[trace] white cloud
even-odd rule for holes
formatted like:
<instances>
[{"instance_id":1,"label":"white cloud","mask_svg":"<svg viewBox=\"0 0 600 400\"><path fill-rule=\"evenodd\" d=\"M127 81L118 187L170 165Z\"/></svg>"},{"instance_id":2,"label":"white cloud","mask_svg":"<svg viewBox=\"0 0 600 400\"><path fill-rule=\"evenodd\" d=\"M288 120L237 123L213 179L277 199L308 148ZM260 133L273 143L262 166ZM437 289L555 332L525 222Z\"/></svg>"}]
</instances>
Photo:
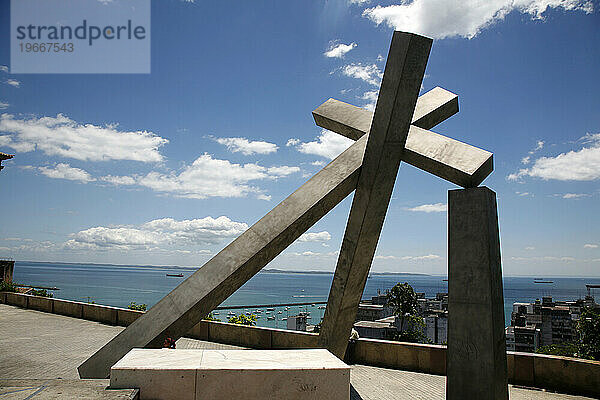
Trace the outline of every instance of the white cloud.
<instances>
[{"instance_id":1,"label":"white cloud","mask_svg":"<svg viewBox=\"0 0 600 400\"><path fill-rule=\"evenodd\" d=\"M316 141L297 144L297 150L306 154L312 154L332 159L336 157L350 146L353 142L352 140L331 131L323 129Z\"/></svg>"},{"instance_id":2,"label":"white cloud","mask_svg":"<svg viewBox=\"0 0 600 400\"><path fill-rule=\"evenodd\" d=\"M240 152L245 155L260 154L268 154L276 152L278 148L275 144L263 141L250 141L245 138L238 137L236 138L217 138L214 140L221 144L226 146L231 152Z\"/></svg>"},{"instance_id":3,"label":"white cloud","mask_svg":"<svg viewBox=\"0 0 600 400\"><path fill-rule=\"evenodd\" d=\"M331 237L330 233L326 231L321 231L323 232L308 232L301 235L298 239L299 242L324 242L328 241L332 238Z\"/></svg>"},{"instance_id":4,"label":"white cloud","mask_svg":"<svg viewBox=\"0 0 600 400\"><path fill-rule=\"evenodd\" d=\"M429 255L415 256L405 256L401 258L402 260L413 261L428 261L441 259L442 258L438 255L434 254L427 254Z\"/></svg>"},{"instance_id":5,"label":"white cloud","mask_svg":"<svg viewBox=\"0 0 600 400\"><path fill-rule=\"evenodd\" d=\"M8 73L9 71L8 67L4 65L0 65L0 72Z\"/></svg>"},{"instance_id":6,"label":"white cloud","mask_svg":"<svg viewBox=\"0 0 600 400\"><path fill-rule=\"evenodd\" d=\"M447 204L443 203L437 203L433 204L425 204L410 208L406 209L409 211L418 212L432 213L433 212L446 212L447 210Z\"/></svg>"},{"instance_id":7,"label":"white cloud","mask_svg":"<svg viewBox=\"0 0 600 400\"><path fill-rule=\"evenodd\" d=\"M3 110L9 107L11 105L8 103L0 101L0 110Z\"/></svg>"},{"instance_id":8,"label":"white cloud","mask_svg":"<svg viewBox=\"0 0 600 400\"><path fill-rule=\"evenodd\" d=\"M417 261L415 262L424 261L429 261L441 259L442 258L438 255L434 254L427 254L429 255L413 256L404 256L400 257L391 255L379 255L375 256L375 259L382 260L392 260L413 261Z\"/></svg>"},{"instance_id":9,"label":"white cloud","mask_svg":"<svg viewBox=\"0 0 600 400\"><path fill-rule=\"evenodd\" d=\"M357 43L353 42L349 44L337 43L331 43L328 49L324 54L326 57L333 58L343 58L344 55L353 49L357 47Z\"/></svg>"},{"instance_id":10,"label":"white cloud","mask_svg":"<svg viewBox=\"0 0 600 400\"><path fill-rule=\"evenodd\" d=\"M270 199L269 195L262 196L262 191L258 188L250 185L249 182L268 179L276 179L299 171L299 168L284 166L267 168L254 163L242 164L231 163L227 160L214 159L210 154L204 154L196 159L191 165L187 166L178 174L173 172L165 174L154 171L142 177L137 177L136 181L139 185L150 188L159 192L169 193L179 197L202 199L210 197L244 197L251 193L256 193L262 199Z\"/></svg>"},{"instance_id":11,"label":"white cloud","mask_svg":"<svg viewBox=\"0 0 600 400\"><path fill-rule=\"evenodd\" d=\"M376 64L372 64L364 65L360 63L353 63L342 67L341 71L343 75L354 78L362 80L365 82L374 86L378 86L380 85L383 74Z\"/></svg>"},{"instance_id":12,"label":"white cloud","mask_svg":"<svg viewBox=\"0 0 600 400\"><path fill-rule=\"evenodd\" d=\"M298 145L296 144L300 143L300 140L296 138L291 138L287 141L286 146L288 147Z\"/></svg>"},{"instance_id":13,"label":"white cloud","mask_svg":"<svg viewBox=\"0 0 600 400\"><path fill-rule=\"evenodd\" d=\"M592 244L588 243L583 245L584 248L588 248L590 249L595 248L593 249L600 247L596 244Z\"/></svg>"},{"instance_id":14,"label":"white cloud","mask_svg":"<svg viewBox=\"0 0 600 400\"><path fill-rule=\"evenodd\" d=\"M17 88L20 87L20 82L18 80L12 79L7 79L5 83L9 85Z\"/></svg>"},{"instance_id":15,"label":"white cloud","mask_svg":"<svg viewBox=\"0 0 600 400\"><path fill-rule=\"evenodd\" d=\"M278 177L284 177L294 173L300 172L300 168L298 167L282 166L278 167L271 167L267 169L268 174Z\"/></svg>"},{"instance_id":16,"label":"white cloud","mask_svg":"<svg viewBox=\"0 0 600 400\"><path fill-rule=\"evenodd\" d=\"M349 5L350 4L359 5L359 6L364 5L370 3L371 0L348 0Z\"/></svg>"},{"instance_id":17,"label":"white cloud","mask_svg":"<svg viewBox=\"0 0 600 400\"><path fill-rule=\"evenodd\" d=\"M374 112L379 93L378 89L373 91L367 91L362 94L361 99L365 100L368 102L362 107L370 111Z\"/></svg>"},{"instance_id":18,"label":"white cloud","mask_svg":"<svg viewBox=\"0 0 600 400\"><path fill-rule=\"evenodd\" d=\"M544 157L538 158L530 168L522 169L515 173L511 174L506 178L509 180L519 180L525 176L536 177L545 180L578 181L588 181L600 179L600 133L595 134L588 134L580 139L589 146L576 151L570 151L566 153L562 153L554 157Z\"/></svg>"},{"instance_id":19,"label":"white cloud","mask_svg":"<svg viewBox=\"0 0 600 400\"><path fill-rule=\"evenodd\" d=\"M110 183L116 185L135 185L137 180L133 177L129 176L116 176L109 175L98 178L102 181Z\"/></svg>"},{"instance_id":20,"label":"white cloud","mask_svg":"<svg viewBox=\"0 0 600 400\"><path fill-rule=\"evenodd\" d=\"M398 5L381 6L365 9L362 15L378 25L383 23L396 30L412 32L438 39L453 37L473 38L486 28L504 19L510 12L515 11L525 14L536 20L542 20L547 10L560 8L566 11L582 11L588 14L593 12L592 0L489 0L485 1L475 0L407 0Z\"/></svg>"},{"instance_id":21,"label":"white cloud","mask_svg":"<svg viewBox=\"0 0 600 400\"><path fill-rule=\"evenodd\" d=\"M169 141L148 131L118 131L114 125L98 126L91 124L80 124L61 114L54 117L46 117L26 119L16 119L12 114L1 114L0 119L0 132L7 134L0 136L0 145L7 146L21 152L29 152L37 149L50 156L57 156L87 161L128 160L147 162L161 162L163 158L158 149Z\"/></svg>"},{"instance_id":22,"label":"white cloud","mask_svg":"<svg viewBox=\"0 0 600 400\"><path fill-rule=\"evenodd\" d=\"M322 253L320 252L306 251L304 252L290 252L284 253L285 255L299 257L334 257L338 255L339 251L328 252Z\"/></svg>"},{"instance_id":23,"label":"white cloud","mask_svg":"<svg viewBox=\"0 0 600 400\"><path fill-rule=\"evenodd\" d=\"M527 246L526 248L525 246L525 250L531 251L536 249L534 248L536 247L531 246Z\"/></svg>"},{"instance_id":24,"label":"white cloud","mask_svg":"<svg viewBox=\"0 0 600 400\"><path fill-rule=\"evenodd\" d=\"M38 170L44 175L50 178L57 179L63 179L77 181L84 183L90 182L95 180L89 173L84 170L78 168L72 167L68 164L63 163L59 163L54 167L38 167Z\"/></svg>"},{"instance_id":25,"label":"white cloud","mask_svg":"<svg viewBox=\"0 0 600 400\"><path fill-rule=\"evenodd\" d=\"M541 261L542 262L563 262L568 263L572 262L577 261L574 257L566 256L559 257L555 256L536 256L534 257L511 257L510 259L514 261L521 262ZM578 260L580 261L588 261L586 260Z\"/></svg>"},{"instance_id":26,"label":"white cloud","mask_svg":"<svg viewBox=\"0 0 600 400\"><path fill-rule=\"evenodd\" d=\"M227 217L222 216L217 218L207 217L201 219L183 220L178 221L171 218L156 219L138 226L94 227L71 234L72 238L65 243L65 247L69 249L90 249L109 248L126 249L145 248L160 245L181 246L215 244L227 239L233 239L249 228L247 224L233 221Z\"/></svg>"},{"instance_id":27,"label":"white cloud","mask_svg":"<svg viewBox=\"0 0 600 400\"><path fill-rule=\"evenodd\" d=\"M525 197L528 196L533 197L535 196L531 193L527 192L521 192L517 191L514 193L521 197Z\"/></svg>"},{"instance_id":28,"label":"white cloud","mask_svg":"<svg viewBox=\"0 0 600 400\"><path fill-rule=\"evenodd\" d=\"M564 199L573 199L585 197L589 197L591 195L587 194L568 193L565 193L565 194L561 196Z\"/></svg>"}]
</instances>

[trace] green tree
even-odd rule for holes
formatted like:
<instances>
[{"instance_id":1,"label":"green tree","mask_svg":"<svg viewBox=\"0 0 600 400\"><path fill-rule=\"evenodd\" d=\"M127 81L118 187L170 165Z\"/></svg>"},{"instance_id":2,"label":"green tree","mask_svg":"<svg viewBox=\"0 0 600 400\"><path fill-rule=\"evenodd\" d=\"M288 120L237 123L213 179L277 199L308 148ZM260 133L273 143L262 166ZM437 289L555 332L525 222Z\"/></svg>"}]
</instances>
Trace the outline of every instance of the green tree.
<instances>
[{"instance_id":1,"label":"green tree","mask_svg":"<svg viewBox=\"0 0 600 400\"><path fill-rule=\"evenodd\" d=\"M136 302L132 302L128 305L128 309L133 310L142 311L146 311L147 309L147 305L145 304L137 304Z\"/></svg>"},{"instance_id":2,"label":"green tree","mask_svg":"<svg viewBox=\"0 0 600 400\"><path fill-rule=\"evenodd\" d=\"M257 319L256 315L252 314L248 316L244 314L240 314L239 316L234 316L229 318L228 321L230 323L243 325L254 326L256 323L256 319Z\"/></svg>"},{"instance_id":3,"label":"green tree","mask_svg":"<svg viewBox=\"0 0 600 400\"><path fill-rule=\"evenodd\" d=\"M28 293L36 296L47 297L53 298L53 293L49 292L45 289L36 289L34 288Z\"/></svg>"},{"instance_id":4,"label":"green tree","mask_svg":"<svg viewBox=\"0 0 600 400\"><path fill-rule=\"evenodd\" d=\"M423 334L424 323L422 318L418 314L418 305L417 296L411 285L406 282L396 284L387 294L387 305L394 309L394 314L400 318L400 330L394 337L395 340L412 342L422 342L425 338Z\"/></svg>"},{"instance_id":5,"label":"green tree","mask_svg":"<svg viewBox=\"0 0 600 400\"><path fill-rule=\"evenodd\" d=\"M0 292L17 292L17 287L14 283L5 281L1 281L0 284Z\"/></svg>"},{"instance_id":6,"label":"green tree","mask_svg":"<svg viewBox=\"0 0 600 400\"><path fill-rule=\"evenodd\" d=\"M564 343L548 345L540 347L536 351L536 353L543 354L559 356L570 357L576 357L578 352L578 344L569 342Z\"/></svg>"},{"instance_id":7,"label":"green tree","mask_svg":"<svg viewBox=\"0 0 600 400\"><path fill-rule=\"evenodd\" d=\"M588 307L583 310L577 325L577 330L579 335L578 352L578 357L596 360L600 360L600 308L592 308Z\"/></svg>"},{"instance_id":8,"label":"green tree","mask_svg":"<svg viewBox=\"0 0 600 400\"><path fill-rule=\"evenodd\" d=\"M213 313L208 313L210 314L203 319L206 320L211 321L215 321L219 322L221 321L220 319L215 317Z\"/></svg>"}]
</instances>

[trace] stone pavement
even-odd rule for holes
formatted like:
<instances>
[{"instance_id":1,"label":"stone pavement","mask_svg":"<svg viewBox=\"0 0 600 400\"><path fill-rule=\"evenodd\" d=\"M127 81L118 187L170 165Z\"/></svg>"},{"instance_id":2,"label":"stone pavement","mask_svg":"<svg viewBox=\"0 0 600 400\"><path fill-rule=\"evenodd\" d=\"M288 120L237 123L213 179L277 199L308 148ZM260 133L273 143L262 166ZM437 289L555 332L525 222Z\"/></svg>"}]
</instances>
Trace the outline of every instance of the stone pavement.
<instances>
[{"instance_id":1,"label":"stone pavement","mask_svg":"<svg viewBox=\"0 0 600 400\"><path fill-rule=\"evenodd\" d=\"M0 400L49 399L70 398L105 399L129 399L133 391L105 391L109 380L79 380L76 367L124 328L114 326L0 304ZM410 399L445 399L445 377L434 375L359 365L354 365L351 374L351 400ZM514 400L582 400L588 397L564 395L510 386L510 398ZM177 348L231 349L239 347L183 338L177 341Z\"/></svg>"}]
</instances>

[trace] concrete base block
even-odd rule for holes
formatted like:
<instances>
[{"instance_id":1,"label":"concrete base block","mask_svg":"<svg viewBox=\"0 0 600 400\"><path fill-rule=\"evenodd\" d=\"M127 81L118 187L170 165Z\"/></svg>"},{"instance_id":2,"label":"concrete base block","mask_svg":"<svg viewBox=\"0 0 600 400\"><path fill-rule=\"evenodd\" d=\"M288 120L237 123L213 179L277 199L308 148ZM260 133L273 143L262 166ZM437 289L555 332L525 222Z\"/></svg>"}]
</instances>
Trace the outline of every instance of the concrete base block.
<instances>
[{"instance_id":1,"label":"concrete base block","mask_svg":"<svg viewBox=\"0 0 600 400\"><path fill-rule=\"evenodd\" d=\"M249 399L314 399L348 400L350 396L350 367L324 349L290 350L180 350L158 349L133 349L111 368L111 388L140 388L140 399L224 399L228 400L240 398Z\"/></svg>"}]
</instances>

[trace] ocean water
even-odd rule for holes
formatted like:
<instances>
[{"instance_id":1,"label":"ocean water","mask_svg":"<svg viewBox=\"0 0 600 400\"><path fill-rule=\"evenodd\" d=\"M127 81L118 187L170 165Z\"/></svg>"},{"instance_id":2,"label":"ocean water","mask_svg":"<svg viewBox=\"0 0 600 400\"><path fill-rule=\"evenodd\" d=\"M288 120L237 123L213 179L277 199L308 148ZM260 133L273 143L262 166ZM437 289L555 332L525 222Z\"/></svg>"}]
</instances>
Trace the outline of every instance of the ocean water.
<instances>
[{"instance_id":1,"label":"ocean water","mask_svg":"<svg viewBox=\"0 0 600 400\"><path fill-rule=\"evenodd\" d=\"M126 307L132 301L152 306L194 272L195 268L53 263L30 262L16 261L13 281L23 284L56 287L60 289L53 293L56 298L81 301L120 307ZM303 303L326 302L333 274L287 273L260 272L224 302L221 306L291 303ZM544 296L551 296L557 300L568 300L584 297L586 293L585 284L600 284L600 278L535 277L553 281L553 284L533 284L533 277L504 277L504 298L505 320L508 326L513 303L519 301L528 302ZM439 292L447 292L446 276L422 275L373 275L368 278L363 298L369 298L392 287L399 282L409 282L417 292L424 292L428 298ZM285 328L286 322L281 319L301 311L310 311L312 324L319 322L323 316L324 310L309 305L304 308L292 307L287 311L282 307L277 308L270 315L276 315L276 320L268 320L264 308L257 326ZM229 310L219 310L217 317L225 321ZM184 278L168 277L167 273L182 273ZM233 310L238 314L246 310ZM249 312L257 309L248 307Z\"/></svg>"}]
</instances>

